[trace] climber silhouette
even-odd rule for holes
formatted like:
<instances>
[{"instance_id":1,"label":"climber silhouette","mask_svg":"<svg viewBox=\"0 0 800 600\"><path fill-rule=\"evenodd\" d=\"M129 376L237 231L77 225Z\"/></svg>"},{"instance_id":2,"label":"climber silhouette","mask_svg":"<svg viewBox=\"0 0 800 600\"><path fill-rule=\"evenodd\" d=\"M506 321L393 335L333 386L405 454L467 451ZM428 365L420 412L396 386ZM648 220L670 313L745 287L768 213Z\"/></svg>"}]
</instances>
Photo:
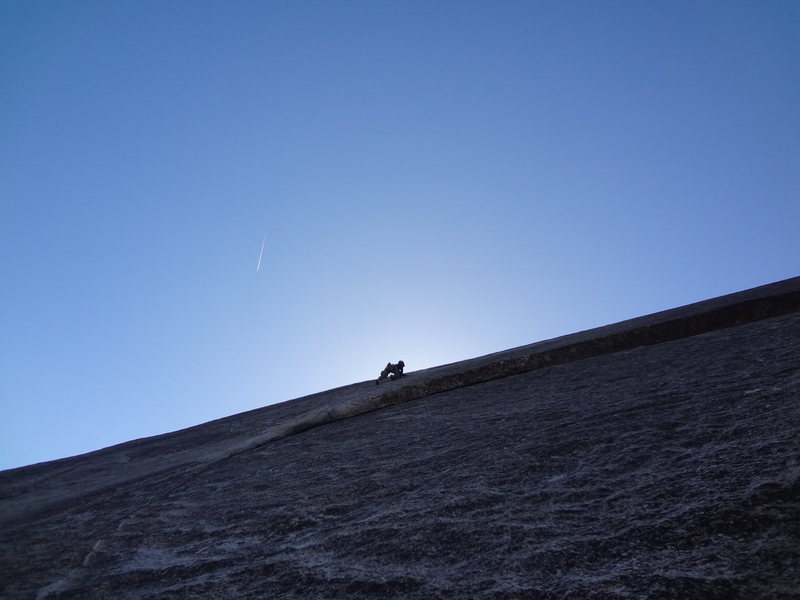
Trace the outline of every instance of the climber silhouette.
<instances>
[{"instance_id":1,"label":"climber silhouette","mask_svg":"<svg viewBox=\"0 0 800 600\"><path fill-rule=\"evenodd\" d=\"M379 378L375 381L377 386L382 380L387 379L391 381L404 376L403 370L405 365L404 361L400 360L396 365L389 362L380 374Z\"/></svg>"}]
</instances>

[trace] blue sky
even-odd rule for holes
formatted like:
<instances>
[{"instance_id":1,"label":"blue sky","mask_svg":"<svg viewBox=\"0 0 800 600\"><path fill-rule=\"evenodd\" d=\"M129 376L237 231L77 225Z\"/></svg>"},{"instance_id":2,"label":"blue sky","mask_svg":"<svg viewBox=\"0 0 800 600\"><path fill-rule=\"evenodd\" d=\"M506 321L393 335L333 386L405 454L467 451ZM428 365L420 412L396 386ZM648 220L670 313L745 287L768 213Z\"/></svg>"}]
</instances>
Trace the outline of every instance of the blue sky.
<instances>
[{"instance_id":1,"label":"blue sky","mask_svg":"<svg viewBox=\"0 0 800 600\"><path fill-rule=\"evenodd\" d=\"M798 275L800 204L800 5L796 2L513 2L467 1L57 2L5 1L0 5L0 292L0 469L73 455L377 376L386 362L402 359L414 370L538 341ZM263 265L255 271L263 239Z\"/></svg>"}]
</instances>

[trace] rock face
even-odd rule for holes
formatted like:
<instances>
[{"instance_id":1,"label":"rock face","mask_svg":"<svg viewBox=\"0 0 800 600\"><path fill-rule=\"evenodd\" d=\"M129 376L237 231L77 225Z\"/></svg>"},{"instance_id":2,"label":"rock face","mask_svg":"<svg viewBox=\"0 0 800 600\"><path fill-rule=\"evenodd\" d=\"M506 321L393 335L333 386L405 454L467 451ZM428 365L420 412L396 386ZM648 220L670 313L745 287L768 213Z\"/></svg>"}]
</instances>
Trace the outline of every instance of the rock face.
<instances>
[{"instance_id":1,"label":"rock face","mask_svg":"<svg viewBox=\"0 0 800 600\"><path fill-rule=\"evenodd\" d=\"M688 598L797 599L800 588L800 288L799 278L676 310L409 375L378 390L372 380L245 413L170 434L134 441L85 455L0 473L0 597L5 598Z\"/></svg>"}]
</instances>

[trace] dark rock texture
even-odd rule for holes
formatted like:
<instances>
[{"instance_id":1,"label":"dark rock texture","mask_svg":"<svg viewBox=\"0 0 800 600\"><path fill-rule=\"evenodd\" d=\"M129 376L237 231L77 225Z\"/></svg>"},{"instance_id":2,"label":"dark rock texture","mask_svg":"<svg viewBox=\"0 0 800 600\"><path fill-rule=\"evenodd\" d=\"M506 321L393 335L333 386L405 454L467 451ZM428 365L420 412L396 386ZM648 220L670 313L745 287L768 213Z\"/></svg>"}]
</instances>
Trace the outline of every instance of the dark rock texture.
<instances>
[{"instance_id":1,"label":"dark rock texture","mask_svg":"<svg viewBox=\"0 0 800 600\"><path fill-rule=\"evenodd\" d=\"M170 434L131 442L85 455L0 473L0 598L699 598L785 599L800 598L800 319L796 280L474 360L411 374L377 393L371 380Z\"/></svg>"}]
</instances>

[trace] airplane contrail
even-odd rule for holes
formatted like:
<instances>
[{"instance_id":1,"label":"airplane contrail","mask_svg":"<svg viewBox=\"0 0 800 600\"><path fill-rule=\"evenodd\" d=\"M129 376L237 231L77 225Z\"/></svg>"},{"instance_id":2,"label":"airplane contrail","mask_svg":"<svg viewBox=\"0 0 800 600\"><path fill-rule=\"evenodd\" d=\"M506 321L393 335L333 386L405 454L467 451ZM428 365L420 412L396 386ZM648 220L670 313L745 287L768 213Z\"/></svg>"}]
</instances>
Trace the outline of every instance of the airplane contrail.
<instances>
[{"instance_id":1,"label":"airplane contrail","mask_svg":"<svg viewBox=\"0 0 800 600\"><path fill-rule=\"evenodd\" d=\"M265 235L262 241L262 243L259 255L257 267L257 272L260 271L260 267L262 262L263 252L265 244L266 239L266 235Z\"/></svg>"}]
</instances>

